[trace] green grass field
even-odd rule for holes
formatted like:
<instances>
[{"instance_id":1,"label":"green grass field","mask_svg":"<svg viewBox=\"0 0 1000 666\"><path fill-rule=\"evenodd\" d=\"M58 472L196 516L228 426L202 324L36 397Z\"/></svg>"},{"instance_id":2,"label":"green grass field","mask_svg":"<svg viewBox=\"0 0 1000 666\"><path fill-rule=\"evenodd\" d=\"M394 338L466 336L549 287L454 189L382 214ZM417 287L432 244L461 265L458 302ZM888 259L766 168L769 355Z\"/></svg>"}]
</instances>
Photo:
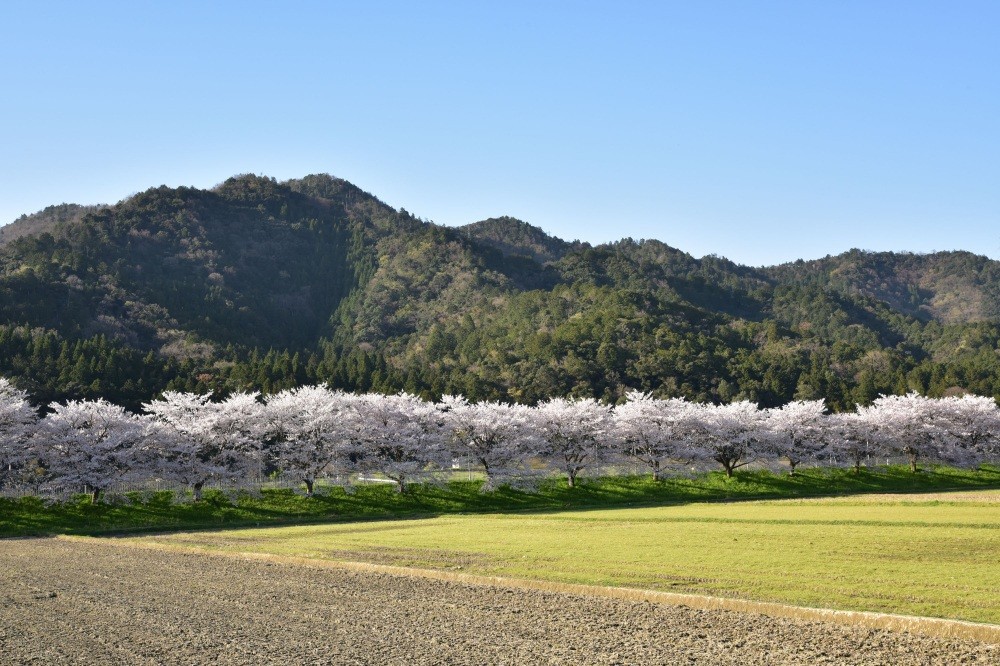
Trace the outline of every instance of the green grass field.
<instances>
[{"instance_id":1,"label":"green grass field","mask_svg":"<svg viewBox=\"0 0 1000 666\"><path fill-rule=\"evenodd\" d=\"M698 503L659 507L558 511L515 514L445 515L435 517L134 537L140 541L179 546L457 570L466 573L706 594L825 608L875 611L1000 623L1000 490L914 495L863 495L837 498Z\"/></svg>"},{"instance_id":2,"label":"green grass field","mask_svg":"<svg viewBox=\"0 0 1000 666\"><path fill-rule=\"evenodd\" d=\"M795 476L746 469L730 479L717 472L656 483L648 476L619 476L582 480L575 489L558 480L549 480L533 491L504 488L485 494L479 492L480 481L453 481L443 485L415 486L403 496L384 484L358 487L352 495L337 487L318 497L305 497L286 490L265 490L260 496L246 495L233 500L215 491L206 491L205 502L175 503L169 491L150 496L134 495L121 502L92 504L84 497L52 505L30 497L19 500L0 499L0 537L57 534L90 534L288 524L470 513L503 513L646 506L712 501L831 496L844 494L1000 489L1000 468L973 470L938 467L912 474L902 466L864 470L859 475L843 469L805 469Z\"/></svg>"}]
</instances>

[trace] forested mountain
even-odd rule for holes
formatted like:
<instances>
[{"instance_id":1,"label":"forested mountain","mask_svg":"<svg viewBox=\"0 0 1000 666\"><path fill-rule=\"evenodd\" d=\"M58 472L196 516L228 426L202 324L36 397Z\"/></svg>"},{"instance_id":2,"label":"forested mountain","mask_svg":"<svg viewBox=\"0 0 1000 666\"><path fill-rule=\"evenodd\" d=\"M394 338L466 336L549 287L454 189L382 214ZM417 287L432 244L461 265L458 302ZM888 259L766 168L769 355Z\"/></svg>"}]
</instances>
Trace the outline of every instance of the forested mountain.
<instances>
[{"instance_id":1,"label":"forested mountain","mask_svg":"<svg viewBox=\"0 0 1000 666\"><path fill-rule=\"evenodd\" d=\"M78 220L88 213L98 210L102 206L86 206L62 203L62 204L49 206L38 212L30 215L26 214L11 223L0 227L0 246L24 236L37 235L47 231L51 232L57 225Z\"/></svg>"},{"instance_id":2,"label":"forested mountain","mask_svg":"<svg viewBox=\"0 0 1000 666\"><path fill-rule=\"evenodd\" d=\"M997 262L967 253L908 254L852 252L758 270L712 256L697 259L660 241L627 239L599 246L563 241L512 217L493 218L455 229L434 225L392 208L343 180L320 174L285 182L245 174L209 190L156 187L115 205L101 207L57 206L21 219L0 234L0 371L42 401L100 395L132 407L167 388L225 393L237 389L277 390L300 383L324 382L349 390L412 391L431 397L445 393L528 402L552 395L589 395L614 401L630 388L720 403L742 396L770 406L796 398L825 397L836 410L912 389L933 395L963 390L1000 395L1000 270Z\"/></svg>"},{"instance_id":3,"label":"forested mountain","mask_svg":"<svg viewBox=\"0 0 1000 666\"><path fill-rule=\"evenodd\" d=\"M954 323L1000 319L1000 263L968 252L942 252L924 255L886 252L875 253L853 250L844 254L810 262L801 261L773 268L767 272L779 281L811 284L880 299L896 309L926 321L931 320Z\"/></svg>"},{"instance_id":4,"label":"forested mountain","mask_svg":"<svg viewBox=\"0 0 1000 666\"><path fill-rule=\"evenodd\" d=\"M542 230L523 221L505 216L498 218L492 218L460 227L460 231L470 238L500 250L505 255L521 255L540 263L544 263L560 259L572 250L579 250L587 245L576 241L570 243L547 234Z\"/></svg>"}]
</instances>

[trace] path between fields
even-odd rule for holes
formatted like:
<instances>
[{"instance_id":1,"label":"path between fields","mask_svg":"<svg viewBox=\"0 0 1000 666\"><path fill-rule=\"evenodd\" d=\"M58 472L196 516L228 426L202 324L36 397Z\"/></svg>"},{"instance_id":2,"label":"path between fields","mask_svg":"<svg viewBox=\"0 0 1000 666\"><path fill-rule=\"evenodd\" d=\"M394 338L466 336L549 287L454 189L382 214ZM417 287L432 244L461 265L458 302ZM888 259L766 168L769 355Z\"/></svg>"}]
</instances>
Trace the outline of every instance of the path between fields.
<instances>
[{"instance_id":1,"label":"path between fields","mask_svg":"<svg viewBox=\"0 0 1000 666\"><path fill-rule=\"evenodd\" d=\"M138 664L174 663L493 664L893 664L1000 663L1000 645L748 613L513 587L506 584L473 584L322 563L205 554L116 545L112 540L48 539L0 540L0 663L105 663Z\"/></svg>"}]
</instances>

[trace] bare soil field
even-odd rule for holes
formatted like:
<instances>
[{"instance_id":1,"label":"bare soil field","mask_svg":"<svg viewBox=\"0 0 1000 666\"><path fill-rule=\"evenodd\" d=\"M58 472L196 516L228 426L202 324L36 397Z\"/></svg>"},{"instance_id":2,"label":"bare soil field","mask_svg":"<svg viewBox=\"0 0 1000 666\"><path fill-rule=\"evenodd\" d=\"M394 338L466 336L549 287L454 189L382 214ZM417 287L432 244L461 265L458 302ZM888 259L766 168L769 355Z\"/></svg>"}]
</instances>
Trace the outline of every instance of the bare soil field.
<instances>
[{"instance_id":1,"label":"bare soil field","mask_svg":"<svg viewBox=\"0 0 1000 666\"><path fill-rule=\"evenodd\" d=\"M939 639L886 631L738 613L444 581L279 562L135 548L108 540L21 539L0 541L0 664L104 663L139 664L625 664L1000 664L1000 646L955 639Z\"/></svg>"}]
</instances>

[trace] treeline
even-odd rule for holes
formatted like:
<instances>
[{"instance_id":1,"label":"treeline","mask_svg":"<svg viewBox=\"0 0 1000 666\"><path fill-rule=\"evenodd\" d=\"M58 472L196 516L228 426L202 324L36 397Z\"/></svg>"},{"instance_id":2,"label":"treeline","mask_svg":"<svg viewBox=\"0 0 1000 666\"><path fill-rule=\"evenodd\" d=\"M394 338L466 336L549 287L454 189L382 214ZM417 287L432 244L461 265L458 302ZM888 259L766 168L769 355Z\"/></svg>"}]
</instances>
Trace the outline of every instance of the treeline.
<instances>
[{"instance_id":1,"label":"treeline","mask_svg":"<svg viewBox=\"0 0 1000 666\"><path fill-rule=\"evenodd\" d=\"M856 375L844 375L848 361L842 346L785 349L775 325L746 323L724 340L699 335L689 339L667 331L648 336L659 348L636 337L605 335L590 339L597 331L585 322L573 332L544 333L525 341L522 358L498 351L498 341L471 321L458 334L440 326L432 327L419 356L390 355L376 349L346 348L325 340L312 350L259 350L227 345L206 356L180 359L134 348L104 335L72 339L47 329L0 325L0 372L29 393L38 408L59 401L103 398L134 411L166 390L225 396L233 392L254 391L267 395L299 386L322 383L348 392L411 393L432 401L449 394L463 394L474 400L499 400L532 405L552 395L595 398L618 403L632 387L662 398L687 396L696 400L721 404L746 399L771 408L795 400L825 399L828 408L836 412L853 410L855 404L868 405L880 395L902 395L912 391L935 398L967 392L1000 396L1000 369L996 352L985 349L959 362L945 363L893 351L865 352ZM776 342L757 347L751 341L771 338Z\"/></svg>"},{"instance_id":2,"label":"treeline","mask_svg":"<svg viewBox=\"0 0 1000 666\"><path fill-rule=\"evenodd\" d=\"M766 410L747 400L719 406L676 398L663 400L635 391L615 407L592 399L549 398L533 407L447 396L434 403L410 394L345 393L320 385L284 390L263 398L255 393L236 393L217 403L205 395L167 391L160 399L145 403L139 416L102 399L50 404L48 414L39 420L25 393L0 378L0 487L20 492L27 488L37 494L91 491L94 502L117 484L162 480L192 489L196 501L208 482L240 487L262 483L266 474L282 474L301 481L310 495L321 477L343 484L360 474L390 480L404 493L409 485L446 474L458 459L467 461L484 473L484 491L505 484L523 483L542 474L562 473L572 488L580 475L618 465L644 465L657 481L669 475L720 466L728 477L747 465L785 468L792 474L803 465L850 466L855 469L904 456L914 473L922 462L975 467L983 463L1000 464L1000 412L994 399L971 395L934 399L916 395L884 396L852 413L828 415L822 400L793 402Z\"/></svg>"}]
</instances>

